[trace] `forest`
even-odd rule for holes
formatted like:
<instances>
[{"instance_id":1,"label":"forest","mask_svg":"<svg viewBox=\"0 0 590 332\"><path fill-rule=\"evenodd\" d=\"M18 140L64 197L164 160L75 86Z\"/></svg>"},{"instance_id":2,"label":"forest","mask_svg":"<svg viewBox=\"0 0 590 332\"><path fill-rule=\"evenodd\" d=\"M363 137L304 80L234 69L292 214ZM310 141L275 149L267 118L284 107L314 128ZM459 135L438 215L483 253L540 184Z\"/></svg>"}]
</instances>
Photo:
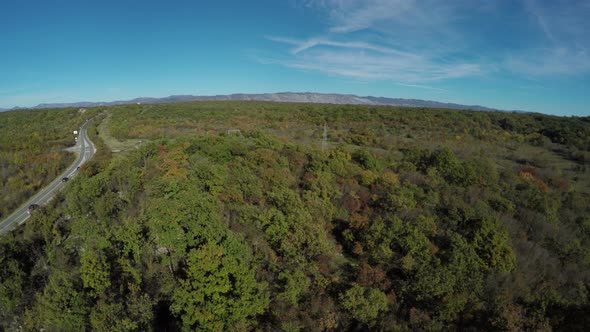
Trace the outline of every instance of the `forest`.
<instances>
[{"instance_id":1,"label":"forest","mask_svg":"<svg viewBox=\"0 0 590 332\"><path fill-rule=\"evenodd\" d=\"M193 102L172 104L96 107L83 114L71 109L0 112L1 215L8 213L75 159L62 149L69 144L70 129L95 114L89 134L99 151L49 204L35 211L25 224L0 239L0 330L92 331L434 331L462 330L519 331L584 331L590 323L590 117L561 117L530 113L486 112L389 107L256 102Z\"/></svg>"}]
</instances>

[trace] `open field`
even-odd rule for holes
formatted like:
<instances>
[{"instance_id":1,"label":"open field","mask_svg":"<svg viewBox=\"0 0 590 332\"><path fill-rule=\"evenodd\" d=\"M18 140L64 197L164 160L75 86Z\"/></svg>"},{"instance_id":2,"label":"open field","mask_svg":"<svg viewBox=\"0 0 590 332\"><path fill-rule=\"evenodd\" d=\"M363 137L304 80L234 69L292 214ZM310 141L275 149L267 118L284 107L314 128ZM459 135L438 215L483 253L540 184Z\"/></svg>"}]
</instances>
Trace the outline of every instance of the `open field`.
<instances>
[{"instance_id":1,"label":"open field","mask_svg":"<svg viewBox=\"0 0 590 332\"><path fill-rule=\"evenodd\" d=\"M103 142L107 145L111 152L116 154L121 153L127 152L138 148L145 140L137 139L127 139L119 140L112 136L110 133L109 125L111 120L111 114L109 113L105 116L104 116L97 128L99 135Z\"/></svg>"}]
</instances>

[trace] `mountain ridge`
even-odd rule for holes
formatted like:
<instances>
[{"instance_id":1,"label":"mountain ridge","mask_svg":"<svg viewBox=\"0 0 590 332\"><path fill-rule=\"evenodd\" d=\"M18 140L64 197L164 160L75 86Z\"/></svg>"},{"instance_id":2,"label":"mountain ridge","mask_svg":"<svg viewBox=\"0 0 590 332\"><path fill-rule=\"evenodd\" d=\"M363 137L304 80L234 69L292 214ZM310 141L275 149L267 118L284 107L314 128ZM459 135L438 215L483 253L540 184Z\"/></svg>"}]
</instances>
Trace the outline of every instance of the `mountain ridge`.
<instances>
[{"instance_id":1,"label":"mountain ridge","mask_svg":"<svg viewBox=\"0 0 590 332\"><path fill-rule=\"evenodd\" d=\"M128 100L119 100L108 102L87 102L87 101L67 103L43 103L29 108L17 107L10 109L0 109L0 111L23 109L38 109L72 107L90 107L140 103L145 104L157 104L178 102L201 101L225 101L229 100L242 101L264 101L306 103L341 104L391 106L411 107L422 108L442 108L464 110L487 111L507 111L478 105L466 105L462 104L441 102L429 100L365 96L359 96L351 94L322 93L302 92L279 92L277 93L268 93L252 94L238 93L226 95L211 95L207 96L189 95L172 95L160 98L150 97L140 97Z\"/></svg>"}]
</instances>

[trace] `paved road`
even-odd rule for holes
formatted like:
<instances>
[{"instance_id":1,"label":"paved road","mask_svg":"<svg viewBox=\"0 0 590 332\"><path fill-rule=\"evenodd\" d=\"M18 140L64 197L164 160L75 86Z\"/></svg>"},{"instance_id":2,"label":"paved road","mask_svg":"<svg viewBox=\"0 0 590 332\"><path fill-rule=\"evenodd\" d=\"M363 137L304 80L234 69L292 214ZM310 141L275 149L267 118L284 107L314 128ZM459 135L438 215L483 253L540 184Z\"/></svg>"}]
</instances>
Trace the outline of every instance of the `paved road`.
<instances>
[{"instance_id":1,"label":"paved road","mask_svg":"<svg viewBox=\"0 0 590 332\"><path fill-rule=\"evenodd\" d=\"M88 139L86 131L88 125L91 120L88 120L80 129L77 143L74 148L79 154L77 159L69 168L46 187L36 194L28 201L5 219L0 222L0 236L12 230L19 225L23 224L30 216L28 212L28 207L32 204L45 205L53 198L54 194L62 188L66 183L62 182L62 178L66 177L71 178L76 176L78 172L77 168L92 157L96 151L96 150L92 142Z\"/></svg>"}]
</instances>

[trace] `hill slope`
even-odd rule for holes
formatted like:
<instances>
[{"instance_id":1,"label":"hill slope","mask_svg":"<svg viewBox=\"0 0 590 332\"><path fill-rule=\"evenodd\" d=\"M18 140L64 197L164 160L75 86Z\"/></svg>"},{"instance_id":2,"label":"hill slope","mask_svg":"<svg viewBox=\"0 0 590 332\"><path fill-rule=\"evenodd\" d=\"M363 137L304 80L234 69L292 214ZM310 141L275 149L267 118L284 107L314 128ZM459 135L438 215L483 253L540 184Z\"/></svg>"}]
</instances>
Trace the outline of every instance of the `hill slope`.
<instances>
[{"instance_id":1,"label":"hill slope","mask_svg":"<svg viewBox=\"0 0 590 332\"><path fill-rule=\"evenodd\" d=\"M407 107L432 108L442 108L466 110L489 111L494 111L494 109L477 105L466 105L425 100L396 98L376 97L369 96L361 97L355 95L345 94L333 94L313 93L307 92L303 93L287 92L279 93L249 94L216 95L212 96L176 95L160 98L144 97L128 100L124 100L108 102L83 102L48 104L40 104L32 108L86 107L141 103L144 104L152 104L195 101L265 101L284 102L338 104L369 105L402 106Z\"/></svg>"}]
</instances>

